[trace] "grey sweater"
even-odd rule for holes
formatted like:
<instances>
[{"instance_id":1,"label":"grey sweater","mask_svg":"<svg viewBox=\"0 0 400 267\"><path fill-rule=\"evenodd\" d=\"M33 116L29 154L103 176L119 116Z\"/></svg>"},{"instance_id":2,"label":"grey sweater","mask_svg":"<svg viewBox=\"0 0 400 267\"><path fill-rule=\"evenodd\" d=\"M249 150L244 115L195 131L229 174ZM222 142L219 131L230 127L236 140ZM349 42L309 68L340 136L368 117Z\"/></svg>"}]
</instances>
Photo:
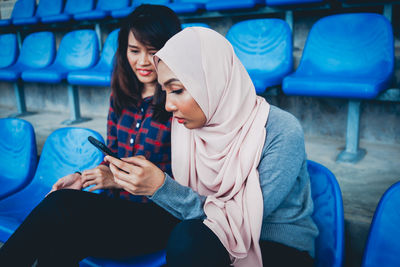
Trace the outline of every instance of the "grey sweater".
<instances>
[{"instance_id":1,"label":"grey sweater","mask_svg":"<svg viewBox=\"0 0 400 267\"><path fill-rule=\"evenodd\" d=\"M272 105L271 107L266 127L266 138L258 168L264 202L263 220L260 239L278 242L302 251L306 251L314 258L314 240L318 234L318 229L311 217L313 210L309 176L307 170L303 131L299 122L294 116ZM181 220L206 218L203 208L203 204L206 198L188 187L181 185L166 174L164 184L149 198L154 202L168 211L176 217Z\"/></svg>"}]
</instances>

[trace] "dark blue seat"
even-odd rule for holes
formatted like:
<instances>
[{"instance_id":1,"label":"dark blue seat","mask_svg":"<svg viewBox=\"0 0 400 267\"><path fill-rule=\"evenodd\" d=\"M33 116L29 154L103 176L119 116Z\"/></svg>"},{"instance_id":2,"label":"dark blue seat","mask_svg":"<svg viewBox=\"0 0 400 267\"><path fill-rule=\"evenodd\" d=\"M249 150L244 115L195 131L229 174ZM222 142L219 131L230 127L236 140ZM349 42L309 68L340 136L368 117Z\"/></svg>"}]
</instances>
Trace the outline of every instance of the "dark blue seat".
<instances>
[{"instance_id":1,"label":"dark blue seat","mask_svg":"<svg viewBox=\"0 0 400 267\"><path fill-rule=\"evenodd\" d=\"M94 20L103 19L110 15L112 11L116 11L122 9L128 8L130 1L131 0L98 0L95 10L84 12L78 13L74 15L74 19L79 21L80 20Z\"/></svg>"},{"instance_id":2,"label":"dark blue seat","mask_svg":"<svg viewBox=\"0 0 400 267\"><path fill-rule=\"evenodd\" d=\"M91 135L100 140L103 141L102 135L92 130L81 128L72 128L61 128L53 132L47 139L44 145L36 172L34 177L30 184L20 191L0 201L0 242L5 242L30 212L45 196L50 190L53 184L60 178L75 171L88 169L96 167L103 159L103 155L100 151L87 141L87 137Z\"/></svg>"},{"instance_id":3,"label":"dark blue seat","mask_svg":"<svg viewBox=\"0 0 400 267\"><path fill-rule=\"evenodd\" d=\"M0 34L0 68L5 68L10 66L15 63L19 54L19 50L16 35L11 33L7 33L9 34Z\"/></svg>"},{"instance_id":4,"label":"dark blue seat","mask_svg":"<svg viewBox=\"0 0 400 267\"><path fill-rule=\"evenodd\" d=\"M45 21L47 16L48 17L58 15L62 13L64 6L64 0L40 0L39 4L38 4L35 16L34 16L25 22L25 24L34 24Z\"/></svg>"},{"instance_id":5,"label":"dark blue seat","mask_svg":"<svg viewBox=\"0 0 400 267\"><path fill-rule=\"evenodd\" d=\"M88 12L94 9L95 5L95 0L66 0L65 7L63 12L59 14L51 15L43 17L41 20L44 23L49 23L66 22L72 20L74 15L77 14L81 13Z\"/></svg>"},{"instance_id":6,"label":"dark blue seat","mask_svg":"<svg viewBox=\"0 0 400 267\"><path fill-rule=\"evenodd\" d=\"M11 16L12 24L17 25L22 25L31 24L35 23L33 19L36 9L36 1L34 0L18 0L15 4Z\"/></svg>"},{"instance_id":7,"label":"dark blue seat","mask_svg":"<svg viewBox=\"0 0 400 267\"><path fill-rule=\"evenodd\" d=\"M284 77L290 73L293 67L292 46L292 40L290 28L286 22L280 19L253 19L240 22L232 26L228 32L226 37L231 43L234 48L235 52L243 64L250 76L256 89L256 93L263 93L268 87L280 85Z\"/></svg>"},{"instance_id":8,"label":"dark blue seat","mask_svg":"<svg viewBox=\"0 0 400 267\"><path fill-rule=\"evenodd\" d=\"M312 198L314 203L314 211L312 216L319 230L319 234L315 241L315 259L314 266L319 267L341 267L343 262L344 244L344 217L343 204L341 192L339 185L333 173L328 169L322 165L308 159L307 166L310 177Z\"/></svg>"},{"instance_id":9,"label":"dark blue seat","mask_svg":"<svg viewBox=\"0 0 400 267\"><path fill-rule=\"evenodd\" d=\"M142 4L146 4L163 5L169 5L167 4L171 1L169 0L133 0L131 4L127 8L117 9L111 11L111 16L114 18L122 18L126 17L137 7Z\"/></svg>"},{"instance_id":10,"label":"dark blue seat","mask_svg":"<svg viewBox=\"0 0 400 267\"><path fill-rule=\"evenodd\" d=\"M367 242L364 251L362 267L373 267L377 266L394 267L400 266L400 245L399 241L400 237L400 214L399 210L400 204L400 182L397 182L386 191L381 198L373 217Z\"/></svg>"},{"instance_id":11,"label":"dark blue seat","mask_svg":"<svg viewBox=\"0 0 400 267\"><path fill-rule=\"evenodd\" d=\"M213 0L215 1L210 1L206 3L206 10L211 11L221 11L228 10L245 9L249 9L254 8L262 5L266 2L263 0L232 0L228 1L222 0Z\"/></svg>"},{"instance_id":12,"label":"dark blue seat","mask_svg":"<svg viewBox=\"0 0 400 267\"><path fill-rule=\"evenodd\" d=\"M31 114L31 112L27 112L26 107L24 89L23 84L20 79L22 71L46 67L52 63L54 59L56 50L54 33L48 32L37 32L29 35L24 39L21 49L21 51L16 63L6 68L0 68L0 80L4 81L13 82L16 97L18 113L11 115L12 116L22 116Z\"/></svg>"},{"instance_id":13,"label":"dark blue seat","mask_svg":"<svg viewBox=\"0 0 400 267\"><path fill-rule=\"evenodd\" d=\"M176 13L179 14L190 13L194 13L200 11L204 11L206 3L212 1L210 0L175 0L171 3L166 5L170 8Z\"/></svg>"},{"instance_id":14,"label":"dark blue seat","mask_svg":"<svg viewBox=\"0 0 400 267\"><path fill-rule=\"evenodd\" d=\"M67 33L61 40L55 61L49 66L39 69L23 71L21 76L24 81L30 82L59 83L65 80L69 72L76 70L81 70L89 68L96 64L99 56L98 41L96 33L92 30L78 30ZM73 124L89 120L80 116L79 97L77 89L70 85L68 85L68 93L70 109L70 119L63 122L63 124Z\"/></svg>"},{"instance_id":15,"label":"dark blue seat","mask_svg":"<svg viewBox=\"0 0 400 267\"><path fill-rule=\"evenodd\" d=\"M210 26L208 24L204 23L184 23L180 26L182 26L182 29L189 27L201 27L210 28Z\"/></svg>"},{"instance_id":16,"label":"dark blue seat","mask_svg":"<svg viewBox=\"0 0 400 267\"><path fill-rule=\"evenodd\" d=\"M348 120L346 138L346 148L338 157L339 161L355 162L361 159L365 154L364 150L359 149L359 125L361 100L377 98L378 94L388 88L392 82L394 66L394 49L392 28L390 23L383 15L368 13L354 13L329 16L321 19L314 24L307 39L299 67L297 71L283 80L283 91L289 95L344 98L350 99L349 104Z\"/></svg>"},{"instance_id":17,"label":"dark blue seat","mask_svg":"<svg viewBox=\"0 0 400 267\"><path fill-rule=\"evenodd\" d=\"M321 3L325 1L326 0L265 0L266 5L269 6L294 5L304 4L317 3Z\"/></svg>"},{"instance_id":18,"label":"dark blue seat","mask_svg":"<svg viewBox=\"0 0 400 267\"><path fill-rule=\"evenodd\" d=\"M32 179L36 170L37 160L37 151L35 135L33 127L30 123L22 119L8 118L0 119L0 154L2 155L0 163L0 200L20 190L28 184Z\"/></svg>"},{"instance_id":19,"label":"dark blue seat","mask_svg":"<svg viewBox=\"0 0 400 267\"><path fill-rule=\"evenodd\" d=\"M113 60L118 44L118 37L119 29L116 29L109 34L105 42L99 62L93 67L85 70L73 71L68 74L67 79L70 84L77 85L82 85L105 86L110 86L112 70L113 70Z\"/></svg>"}]
</instances>

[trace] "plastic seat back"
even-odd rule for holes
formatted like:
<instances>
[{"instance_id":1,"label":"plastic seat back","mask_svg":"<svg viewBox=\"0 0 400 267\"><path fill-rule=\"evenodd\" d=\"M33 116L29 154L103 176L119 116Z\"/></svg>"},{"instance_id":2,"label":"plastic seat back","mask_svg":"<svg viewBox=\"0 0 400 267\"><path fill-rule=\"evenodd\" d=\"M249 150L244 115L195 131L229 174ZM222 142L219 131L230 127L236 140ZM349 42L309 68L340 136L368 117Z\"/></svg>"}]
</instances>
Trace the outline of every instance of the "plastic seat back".
<instances>
[{"instance_id":1,"label":"plastic seat back","mask_svg":"<svg viewBox=\"0 0 400 267\"><path fill-rule=\"evenodd\" d=\"M40 1L37 8L36 16L40 17L44 17L49 16L61 14L63 10L64 4L64 0L40 0Z\"/></svg>"},{"instance_id":2,"label":"plastic seat back","mask_svg":"<svg viewBox=\"0 0 400 267\"><path fill-rule=\"evenodd\" d=\"M86 139L90 135L94 136L97 140L103 141L102 135L92 130L83 128L70 128L60 128L49 135L44 145L34 178L30 184L20 191L0 201L0 217L9 217L21 222L30 212L46 195L50 190L53 184L60 178L76 171L88 169L96 167L103 159L103 154Z\"/></svg>"},{"instance_id":3,"label":"plastic seat back","mask_svg":"<svg viewBox=\"0 0 400 267\"><path fill-rule=\"evenodd\" d=\"M395 267L400 266L400 245L399 241L400 237L400 182L397 182L388 189L381 198L371 223L369 235L364 251L362 267L382 266L389 267Z\"/></svg>"},{"instance_id":4,"label":"plastic seat back","mask_svg":"<svg viewBox=\"0 0 400 267\"><path fill-rule=\"evenodd\" d=\"M36 170L37 160L37 150L34 130L32 125L25 120L13 118L4 118L0 120L0 152L1 156L0 165L0 200L18 191L28 184L32 179Z\"/></svg>"},{"instance_id":5,"label":"plastic seat back","mask_svg":"<svg viewBox=\"0 0 400 267\"><path fill-rule=\"evenodd\" d=\"M307 39L300 65L298 71L305 75L325 75L342 77L351 79L368 77L369 79L374 78L378 80L386 80L392 75L394 67L394 51L392 27L389 21L383 15L368 13L356 13L352 14L342 14L329 16L321 19L314 24Z\"/></svg>"},{"instance_id":6,"label":"plastic seat back","mask_svg":"<svg viewBox=\"0 0 400 267\"><path fill-rule=\"evenodd\" d=\"M111 32L108 36L104 44L104 45L98 65L100 65L102 69L107 69L112 70L113 68L113 61L118 45L118 39L119 29L116 29Z\"/></svg>"},{"instance_id":7,"label":"plastic seat back","mask_svg":"<svg viewBox=\"0 0 400 267\"><path fill-rule=\"evenodd\" d=\"M24 40L21 49L20 57L18 58L18 62L30 68L41 68L45 67L49 65L53 62L56 53L55 40L54 34L51 32L36 32L29 34Z\"/></svg>"},{"instance_id":8,"label":"plastic seat back","mask_svg":"<svg viewBox=\"0 0 400 267\"><path fill-rule=\"evenodd\" d=\"M325 167L308 159L308 171L310 176L312 197L314 204L314 211L312 216L319 229L319 235L316 239L315 244L315 267L341 267L343 261L344 239L344 218L343 205L340 187L339 186L334 175Z\"/></svg>"},{"instance_id":9,"label":"plastic seat back","mask_svg":"<svg viewBox=\"0 0 400 267\"><path fill-rule=\"evenodd\" d=\"M86 1L78 0L67 0L66 4L65 5L64 13L69 14L75 14L83 12L87 12L93 10L95 6L95 1L93 0L84 0Z\"/></svg>"},{"instance_id":10,"label":"plastic seat back","mask_svg":"<svg viewBox=\"0 0 400 267\"><path fill-rule=\"evenodd\" d=\"M19 52L16 35L14 34L8 33L10 34L0 34L0 68L4 68L9 66L13 64L16 60L18 56Z\"/></svg>"},{"instance_id":11,"label":"plastic seat back","mask_svg":"<svg viewBox=\"0 0 400 267\"><path fill-rule=\"evenodd\" d=\"M287 23L280 19L255 19L240 22L232 26L225 37L231 42L237 55L250 75L258 93L264 92L267 87L273 86L281 84L282 80L288 73L292 71L293 64L292 53L292 42L291 31Z\"/></svg>"},{"instance_id":12,"label":"plastic seat back","mask_svg":"<svg viewBox=\"0 0 400 267\"><path fill-rule=\"evenodd\" d=\"M36 7L36 1L34 0L18 0L15 4L10 18L15 19L30 18L34 16Z\"/></svg>"},{"instance_id":13,"label":"plastic seat back","mask_svg":"<svg viewBox=\"0 0 400 267\"><path fill-rule=\"evenodd\" d=\"M326 0L265 0L267 6L271 6L288 5L293 5L304 4L317 3L321 3L325 1Z\"/></svg>"},{"instance_id":14,"label":"plastic seat back","mask_svg":"<svg viewBox=\"0 0 400 267\"><path fill-rule=\"evenodd\" d=\"M126 8L129 6L130 2L130 0L111 0L113 1L107 0L98 0L97 4L96 9L107 11L110 11L118 9Z\"/></svg>"},{"instance_id":15,"label":"plastic seat back","mask_svg":"<svg viewBox=\"0 0 400 267\"><path fill-rule=\"evenodd\" d=\"M211 28L208 24L204 23L194 22L196 23L185 23L181 25L182 27L182 29L189 27L200 27Z\"/></svg>"},{"instance_id":16,"label":"plastic seat back","mask_svg":"<svg viewBox=\"0 0 400 267\"><path fill-rule=\"evenodd\" d=\"M98 60L99 52L97 36L93 30L76 30L66 34L61 41L54 64L55 66L60 65L65 68L71 70L87 68L93 66Z\"/></svg>"}]
</instances>

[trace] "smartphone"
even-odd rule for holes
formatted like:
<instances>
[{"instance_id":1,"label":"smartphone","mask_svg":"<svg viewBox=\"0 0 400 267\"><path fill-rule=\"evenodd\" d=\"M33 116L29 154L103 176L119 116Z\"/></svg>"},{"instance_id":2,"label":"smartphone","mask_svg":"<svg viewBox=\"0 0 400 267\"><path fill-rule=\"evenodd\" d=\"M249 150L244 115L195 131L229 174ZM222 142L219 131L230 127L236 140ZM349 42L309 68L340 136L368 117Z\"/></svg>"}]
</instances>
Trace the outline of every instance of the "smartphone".
<instances>
[{"instance_id":1,"label":"smartphone","mask_svg":"<svg viewBox=\"0 0 400 267\"><path fill-rule=\"evenodd\" d=\"M89 136L88 139L88 141L104 153L104 154L109 155L118 159L120 159L117 155L117 154L112 152L107 146L98 140L93 137L94 136Z\"/></svg>"}]
</instances>

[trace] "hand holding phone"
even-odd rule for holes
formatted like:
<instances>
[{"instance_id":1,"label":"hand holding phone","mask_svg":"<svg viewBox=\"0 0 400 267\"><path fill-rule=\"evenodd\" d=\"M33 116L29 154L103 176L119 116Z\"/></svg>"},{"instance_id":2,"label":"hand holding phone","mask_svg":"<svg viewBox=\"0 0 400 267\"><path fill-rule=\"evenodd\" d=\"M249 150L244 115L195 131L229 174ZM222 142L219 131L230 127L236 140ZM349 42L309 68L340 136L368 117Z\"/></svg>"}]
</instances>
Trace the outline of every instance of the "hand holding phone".
<instances>
[{"instance_id":1,"label":"hand holding phone","mask_svg":"<svg viewBox=\"0 0 400 267\"><path fill-rule=\"evenodd\" d=\"M106 155L109 155L115 158L120 159L117 155L117 154L112 152L107 146L98 140L91 136L89 136L88 139L88 141L100 150Z\"/></svg>"}]
</instances>

